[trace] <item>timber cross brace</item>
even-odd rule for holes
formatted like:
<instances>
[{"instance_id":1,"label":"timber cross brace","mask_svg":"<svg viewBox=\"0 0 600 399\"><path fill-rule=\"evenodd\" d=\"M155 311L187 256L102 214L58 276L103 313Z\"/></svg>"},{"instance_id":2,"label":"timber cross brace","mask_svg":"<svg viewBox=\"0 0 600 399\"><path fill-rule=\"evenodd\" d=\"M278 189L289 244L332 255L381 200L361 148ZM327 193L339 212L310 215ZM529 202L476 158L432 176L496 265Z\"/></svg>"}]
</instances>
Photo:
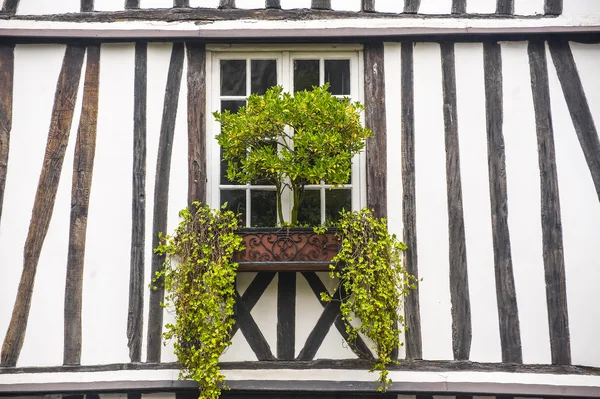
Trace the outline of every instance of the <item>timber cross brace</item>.
<instances>
[{"instance_id":1,"label":"timber cross brace","mask_svg":"<svg viewBox=\"0 0 600 399\"><path fill-rule=\"evenodd\" d=\"M327 288L315 272L302 272L312 291L324 308L316 324L311 331L299 354L295 357L296 285L297 272L259 272L241 296L236 287L236 309L235 314L236 322L232 329L231 338L240 330L259 361L291 360L306 361L313 360L333 324L346 343L360 359L373 360L373 355L361 337L351 340L346 330L346 323L342 318L340 310L341 299L350 294L340 285L333 296L334 300L330 302L321 301L321 292L326 292ZM275 356L270 347L251 314L252 310L273 280L279 273L277 292L277 348Z\"/></svg>"}]
</instances>

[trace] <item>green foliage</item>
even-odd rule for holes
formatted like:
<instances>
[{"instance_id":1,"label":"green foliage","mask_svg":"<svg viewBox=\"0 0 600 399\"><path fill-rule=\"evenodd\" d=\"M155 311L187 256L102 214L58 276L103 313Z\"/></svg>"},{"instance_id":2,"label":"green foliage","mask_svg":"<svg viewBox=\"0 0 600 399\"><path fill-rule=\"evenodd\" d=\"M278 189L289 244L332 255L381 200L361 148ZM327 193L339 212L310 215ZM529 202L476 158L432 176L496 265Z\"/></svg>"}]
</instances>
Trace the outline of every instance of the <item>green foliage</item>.
<instances>
[{"instance_id":1,"label":"green foliage","mask_svg":"<svg viewBox=\"0 0 600 399\"><path fill-rule=\"evenodd\" d=\"M346 322L346 329L350 337L350 342L356 339L358 333L363 334L374 342L376 359L371 371L379 371L380 391L386 391L391 382L388 376L387 365L393 362L391 358L392 351L402 345L399 340L400 329L404 327L404 317L398 312L402 298L409 294L411 289L415 289L415 277L407 273L401 264L401 253L408 248L388 232L386 220L374 217L369 209L353 212L342 212L338 225L337 235L341 242L341 251L334 257L330 274L332 278L338 277L345 290L352 295L342 298L341 309L342 316ZM321 293L322 299L328 301L333 299L329 293Z\"/></svg>"},{"instance_id":2,"label":"green foliage","mask_svg":"<svg viewBox=\"0 0 600 399\"><path fill-rule=\"evenodd\" d=\"M314 87L312 91L297 92L293 95L284 92L281 86L272 87L262 96L254 94L249 97L247 105L234 114L228 111L212 113L221 124L221 133L216 137L228 164L227 179L245 184L259 182L276 185L280 223L284 222L281 204L281 194L286 188L292 190L293 200L291 224L296 226L299 206L302 201L306 184L318 184L323 181L336 186L345 184L350 178L352 158L364 148L366 139L373 133L362 126L360 116L363 106L346 98L340 99L330 95L327 85L321 87Z\"/></svg>"},{"instance_id":3,"label":"green foliage","mask_svg":"<svg viewBox=\"0 0 600 399\"><path fill-rule=\"evenodd\" d=\"M197 203L193 203L196 213L184 208L179 214L183 219L172 237L163 237L161 245L155 249L156 253L166 255L165 268L157 274L156 279L164 277L165 288L167 293L164 306L174 308L176 312L176 323L166 325L165 339L175 339L174 348L181 366L180 379L193 379L200 384L200 399L216 399L220 397L219 383L225 380L218 365L219 359L224 350L230 345L230 333L234 322L233 318L235 299L235 280L237 264L231 262L232 255L243 248L242 238L234 233L237 228L237 219L233 212L222 210L212 210Z\"/></svg>"}]
</instances>

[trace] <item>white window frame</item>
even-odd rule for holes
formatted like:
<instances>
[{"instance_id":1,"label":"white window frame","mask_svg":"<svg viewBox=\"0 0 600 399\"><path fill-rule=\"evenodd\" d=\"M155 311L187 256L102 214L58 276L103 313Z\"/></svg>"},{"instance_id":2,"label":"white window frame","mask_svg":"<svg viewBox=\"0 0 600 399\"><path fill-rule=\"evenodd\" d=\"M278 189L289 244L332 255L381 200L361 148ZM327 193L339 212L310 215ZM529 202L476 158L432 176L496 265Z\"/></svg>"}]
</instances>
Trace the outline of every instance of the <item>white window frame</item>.
<instances>
[{"instance_id":1,"label":"white window frame","mask_svg":"<svg viewBox=\"0 0 600 399\"><path fill-rule=\"evenodd\" d=\"M293 90L293 60L298 59L320 59L320 84L324 84L324 60L339 59L349 59L351 75L351 100L364 103L364 74L363 51L362 45L346 44L326 45L208 45L206 55L206 68L207 74L206 81L207 99L206 103L207 127L207 202L211 207L220 208L221 177L220 172L220 147L215 138L220 132L220 125L211 114L215 111L221 109L220 82L220 61L228 59L277 59L277 82L287 92ZM366 205L366 158L364 150L354 158L352 168L352 186L351 190L352 206L355 211ZM291 211L291 201L290 194L287 189L282 197L283 213L288 221ZM249 225L252 211L249 196L247 196L246 211L246 225ZM250 62L247 62L247 95L250 95ZM265 190L265 186L255 185L239 185L240 190L252 188ZM320 215L322 222L325 217L325 211L322 206ZM312 188L323 187L323 185L306 185L307 189ZM321 203L324 202L325 191L321 188Z\"/></svg>"}]
</instances>

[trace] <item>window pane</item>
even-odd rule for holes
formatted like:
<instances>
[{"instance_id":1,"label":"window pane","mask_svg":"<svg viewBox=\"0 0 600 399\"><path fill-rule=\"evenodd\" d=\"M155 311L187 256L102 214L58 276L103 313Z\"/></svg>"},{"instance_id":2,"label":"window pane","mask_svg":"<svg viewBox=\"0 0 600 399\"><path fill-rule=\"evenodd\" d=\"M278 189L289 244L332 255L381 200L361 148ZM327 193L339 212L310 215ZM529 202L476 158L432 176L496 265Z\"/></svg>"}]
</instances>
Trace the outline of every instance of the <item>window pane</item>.
<instances>
[{"instance_id":1,"label":"window pane","mask_svg":"<svg viewBox=\"0 0 600 399\"><path fill-rule=\"evenodd\" d=\"M347 189L341 189L337 190L326 190L326 220L331 221L337 221L339 218L339 212L343 209L347 211L352 210L351 190Z\"/></svg>"},{"instance_id":2,"label":"window pane","mask_svg":"<svg viewBox=\"0 0 600 399\"><path fill-rule=\"evenodd\" d=\"M330 82L330 92L335 95L350 95L350 60L325 60L325 82Z\"/></svg>"},{"instance_id":3,"label":"window pane","mask_svg":"<svg viewBox=\"0 0 600 399\"><path fill-rule=\"evenodd\" d=\"M321 224L321 194L320 190L306 190L304 194L304 198L301 204L298 214L298 222L301 224L308 224L312 226L319 225Z\"/></svg>"},{"instance_id":4,"label":"window pane","mask_svg":"<svg viewBox=\"0 0 600 399\"><path fill-rule=\"evenodd\" d=\"M240 222L240 226L245 226L246 214L246 190L221 190L221 206L227 202L227 209L241 215L239 218Z\"/></svg>"},{"instance_id":5,"label":"window pane","mask_svg":"<svg viewBox=\"0 0 600 399\"><path fill-rule=\"evenodd\" d=\"M244 100L222 100L221 103L221 112L228 110L232 113L237 113L241 107L247 106L246 105L246 101Z\"/></svg>"},{"instance_id":6,"label":"window pane","mask_svg":"<svg viewBox=\"0 0 600 399\"><path fill-rule=\"evenodd\" d=\"M221 96L246 96L246 60L221 60Z\"/></svg>"},{"instance_id":7,"label":"window pane","mask_svg":"<svg viewBox=\"0 0 600 399\"><path fill-rule=\"evenodd\" d=\"M277 84L277 67L276 60L251 60L251 93L256 94L263 95L267 89Z\"/></svg>"},{"instance_id":8,"label":"window pane","mask_svg":"<svg viewBox=\"0 0 600 399\"><path fill-rule=\"evenodd\" d=\"M277 223L277 208L276 191L271 191L251 190L251 227L274 227Z\"/></svg>"},{"instance_id":9,"label":"window pane","mask_svg":"<svg viewBox=\"0 0 600 399\"><path fill-rule=\"evenodd\" d=\"M294 60L294 91L311 90L313 86L319 86L319 60Z\"/></svg>"}]
</instances>

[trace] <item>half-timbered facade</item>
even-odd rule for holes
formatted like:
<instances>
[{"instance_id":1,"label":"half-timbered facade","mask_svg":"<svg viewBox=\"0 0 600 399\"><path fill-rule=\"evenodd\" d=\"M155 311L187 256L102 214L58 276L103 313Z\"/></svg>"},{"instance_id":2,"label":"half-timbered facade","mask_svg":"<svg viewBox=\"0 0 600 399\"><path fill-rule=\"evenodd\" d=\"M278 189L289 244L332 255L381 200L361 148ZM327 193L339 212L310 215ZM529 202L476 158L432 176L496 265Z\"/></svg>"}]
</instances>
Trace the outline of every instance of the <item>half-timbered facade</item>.
<instances>
[{"instance_id":1,"label":"half-timbered facade","mask_svg":"<svg viewBox=\"0 0 600 399\"><path fill-rule=\"evenodd\" d=\"M0 19L0 395L149 399L192 398L196 384L179 380L172 344L161 342L164 326L174 315L160 306L164 292L147 288L163 260L153 252L160 232L172 231L178 223L178 211L197 199L216 207L226 202L242 213L248 227L276 220L272 189L267 186L235 186L224 178L213 111L241 107L247 96L279 83L288 91L330 82L335 93L365 103L364 123L376 133L354 163L351 183L335 191L324 185L310 187L312 205L305 221L320 222L340 208L371 206L408 245L406 269L423 280L401 309L408 323L397 365L391 366L389 398L476 397L600 397L600 262L597 249L600 237L600 0L3 0ZM224 397L272 398L291 397L342 398L365 397L376 393L375 375L368 372L369 342L359 338L350 349L337 302L322 303L319 293L331 287L326 272L239 272L237 310L232 345L220 360L230 388Z\"/></svg>"}]
</instances>

